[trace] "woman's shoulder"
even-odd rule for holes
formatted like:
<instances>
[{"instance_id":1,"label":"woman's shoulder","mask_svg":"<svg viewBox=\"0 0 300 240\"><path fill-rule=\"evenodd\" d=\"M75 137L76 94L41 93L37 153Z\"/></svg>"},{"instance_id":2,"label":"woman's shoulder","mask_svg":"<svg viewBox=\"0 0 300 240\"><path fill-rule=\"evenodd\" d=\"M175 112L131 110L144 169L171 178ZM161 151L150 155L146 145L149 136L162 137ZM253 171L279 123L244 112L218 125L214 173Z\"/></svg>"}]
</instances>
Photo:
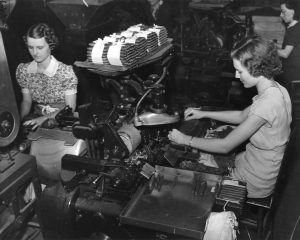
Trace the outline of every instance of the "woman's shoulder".
<instances>
[{"instance_id":1,"label":"woman's shoulder","mask_svg":"<svg viewBox=\"0 0 300 240\"><path fill-rule=\"evenodd\" d=\"M21 63L17 66L16 71L16 75L17 79L24 78L25 78L25 81L27 77L26 77L28 73L28 69L31 63L32 62L27 62L29 63Z\"/></svg>"},{"instance_id":2,"label":"woman's shoulder","mask_svg":"<svg viewBox=\"0 0 300 240\"><path fill-rule=\"evenodd\" d=\"M300 22L297 23L293 26L289 28L288 27L286 31L287 35L295 36L294 35L296 36L294 37L299 37L298 35L300 32Z\"/></svg>"},{"instance_id":3,"label":"woman's shoulder","mask_svg":"<svg viewBox=\"0 0 300 240\"><path fill-rule=\"evenodd\" d=\"M58 61L58 69L62 71L66 71L69 72L69 71L73 72L73 66L71 65L66 64L62 62Z\"/></svg>"},{"instance_id":4,"label":"woman's shoulder","mask_svg":"<svg viewBox=\"0 0 300 240\"><path fill-rule=\"evenodd\" d=\"M31 62L27 62L29 63L21 63L17 66L17 70L21 71L22 70L27 70L27 69Z\"/></svg>"},{"instance_id":5,"label":"woman's shoulder","mask_svg":"<svg viewBox=\"0 0 300 240\"><path fill-rule=\"evenodd\" d=\"M68 65L64 63L60 62L59 61L58 70L57 68L57 72L60 76L64 76L62 77L66 79L72 78L74 79L78 78L76 76L72 65Z\"/></svg>"},{"instance_id":6,"label":"woman's shoulder","mask_svg":"<svg viewBox=\"0 0 300 240\"><path fill-rule=\"evenodd\" d=\"M252 108L260 108L260 109L264 108L269 110L275 106L278 105L278 102L282 102L282 100L286 99L286 96L288 96L287 90L283 87L281 86L277 86L279 87L272 87L265 90L263 94L260 96L257 95L253 97L253 101Z\"/></svg>"},{"instance_id":7,"label":"woman's shoulder","mask_svg":"<svg viewBox=\"0 0 300 240\"><path fill-rule=\"evenodd\" d=\"M276 99L280 100L285 99L286 96L288 96L288 92L285 87L284 87L280 85L276 86L278 87L273 87L268 90L270 91L266 91L266 94L264 94L266 100L272 101L276 101Z\"/></svg>"}]
</instances>

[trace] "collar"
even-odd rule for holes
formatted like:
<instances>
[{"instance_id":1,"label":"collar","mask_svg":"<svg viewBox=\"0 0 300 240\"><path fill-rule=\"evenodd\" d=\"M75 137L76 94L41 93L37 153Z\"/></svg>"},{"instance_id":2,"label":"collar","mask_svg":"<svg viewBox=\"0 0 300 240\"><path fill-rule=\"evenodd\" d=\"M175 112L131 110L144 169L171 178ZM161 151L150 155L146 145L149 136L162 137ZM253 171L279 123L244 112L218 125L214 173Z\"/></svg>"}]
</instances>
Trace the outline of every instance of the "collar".
<instances>
[{"instance_id":1,"label":"collar","mask_svg":"<svg viewBox=\"0 0 300 240\"><path fill-rule=\"evenodd\" d=\"M56 59L55 57L51 56L50 64L48 66L44 71L43 74L47 75L48 77L52 77L56 74L58 67L59 63ZM28 66L27 70L29 74L30 73L37 73L37 63L36 61L32 61Z\"/></svg>"},{"instance_id":2,"label":"collar","mask_svg":"<svg viewBox=\"0 0 300 240\"><path fill-rule=\"evenodd\" d=\"M297 20L293 20L288 26L287 28L289 28L294 26L299 22Z\"/></svg>"}]
</instances>

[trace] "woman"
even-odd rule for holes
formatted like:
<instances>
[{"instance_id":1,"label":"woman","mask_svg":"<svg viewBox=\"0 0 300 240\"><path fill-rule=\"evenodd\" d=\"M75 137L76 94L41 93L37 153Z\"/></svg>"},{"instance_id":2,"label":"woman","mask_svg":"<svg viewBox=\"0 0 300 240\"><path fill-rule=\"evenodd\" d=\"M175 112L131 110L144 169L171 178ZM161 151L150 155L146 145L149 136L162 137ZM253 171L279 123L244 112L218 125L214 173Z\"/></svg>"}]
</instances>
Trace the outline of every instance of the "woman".
<instances>
[{"instance_id":1,"label":"woman","mask_svg":"<svg viewBox=\"0 0 300 240\"><path fill-rule=\"evenodd\" d=\"M78 80L71 66L68 66L58 61L51 55L51 51L58 45L58 40L52 28L43 23L39 23L30 27L24 38L26 44L33 61L29 63L21 63L17 68L16 73L16 77L21 89L23 98L21 104L20 114L22 119L26 121L22 125L31 125L35 128L43 123L47 118L54 118L58 111L67 105L69 105L74 111L76 106L77 86ZM29 115L34 104L34 118ZM32 118L29 120L25 120L27 116Z\"/></svg>"},{"instance_id":2,"label":"woman","mask_svg":"<svg viewBox=\"0 0 300 240\"><path fill-rule=\"evenodd\" d=\"M119 30L125 30L129 27L133 25L142 23L148 26L152 26L154 24L166 27L168 33L168 37L173 37L174 32L176 29L177 24L175 20L180 16L180 9L179 5L175 3L171 0L129 0L125 1L123 0L118 1L119 8L114 9L119 17L121 17L120 22Z\"/></svg>"},{"instance_id":3,"label":"woman","mask_svg":"<svg viewBox=\"0 0 300 240\"><path fill-rule=\"evenodd\" d=\"M271 194L273 190L290 132L291 114L291 102L287 90L278 83L274 81L273 77L281 71L281 63L274 43L256 36L243 41L232 51L231 55L237 74L245 88L255 87L258 93L253 99L253 104L241 111L225 111L217 112L197 110L193 108L186 109L185 114L185 120L207 118L209 118L232 124L237 124L237 127L223 139L205 139L188 136L175 129L170 132L169 139L174 142L190 146L205 151L217 153L227 153L247 140L250 140L246 147L246 151L237 155L235 161L235 166L231 173L232 177L248 182L247 183L248 196L259 198L265 197Z\"/></svg>"},{"instance_id":4,"label":"woman","mask_svg":"<svg viewBox=\"0 0 300 240\"><path fill-rule=\"evenodd\" d=\"M166 27L166 28L168 32L168 37L173 37L176 26L176 19L180 17L180 10L178 4L174 3L173 1L167 0L147 0L148 4L146 3L144 8L149 10L150 11L145 11L147 18L148 16L148 21L149 25L155 24L158 25Z\"/></svg>"},{"instance_id":5,"label":"woman","mask_svg":"<svg viewBox=\"0 0 300 240\"><path fill-rule=\"evenodd\" d=\"M152 15L155 20L157 19L157 14L160 7L164 2L161 0L148 0L149 5L150 3L151 13Z\"/></svg>"},{"instance_id":6,"label":"woman","mask_svg":"<svg viewBox=\"0 0 300 240\"><path fill-rule=\"evenodd\" d=\"M290 89L290 82L294 80L300 80L300 31L299 16L300 12L299 5L299 1L295 0L283 0L280 5L281 11L280 16L286 25L286 30L283 41L282 48L278 50L278 55L282 58L283 68L283 79L287 88Z\"/></svg>"}]
</instances>

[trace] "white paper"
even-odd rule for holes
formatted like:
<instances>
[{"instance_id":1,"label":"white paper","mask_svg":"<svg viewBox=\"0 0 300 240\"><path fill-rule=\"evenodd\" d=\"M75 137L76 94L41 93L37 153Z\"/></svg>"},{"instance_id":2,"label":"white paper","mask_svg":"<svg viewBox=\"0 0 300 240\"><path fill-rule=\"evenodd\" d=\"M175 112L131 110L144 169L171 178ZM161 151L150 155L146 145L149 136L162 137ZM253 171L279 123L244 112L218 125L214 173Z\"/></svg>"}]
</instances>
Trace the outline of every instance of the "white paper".
<instances>
[{"instance_id":1,"label":"white paper","mask_svg":"<svg viewBox=\"0 0 300 240\"><path fill-rule=\"evenodd\" d=\"M108 60L111 65L119 66L123 66L123 65L120 59L120 56L122 44L114 44L110 46L108 50L107 56Z\"/></svg>"},{"instance_id":2,"label":"white paper","mask_svg":"<svg viewBox=\"0 0 300 240\"><path fill-rule=\"evenodd\" d=\"M147 39L148 39L148 34L152 32L149 31L141 31L135 34L135 36L139 37L143 37Z\"/></svg>"},{"instance_id":3,"label":"white paper","mask_svg":"<svg viewBox=\"0 0 300 240\"><path fill-rule=\"evenodd\" d=\"M126 38L125 41L125 43L130 43L135 44L136 42L137 37L129 37L131 38Z\"/></svg>"},{"instance_id":4,"label":"white paper","mask_svg":"<svg viewBox=\"0 0 300 240\"><path fill-rule=\"evenodd\" d=\"M156 34L158 38L158 46L161 46L161 43L159 35L161 30L159 29L154 28L150 28L149 31L156 33Z\"/></svg>"},{"instance_id":5,"label":"white paper","mask_svg":"<svg viewBox=\"0 0 300 240\"><path fill-rule=\"evenodd\" d=\"M134 33L133 31L123 31L122 33L121 31L121 36L123 36L127 38L131 37L135 34Z\"/></svg>"},{"instance_id":6,"label":"white paper","mask_svg":"<svg viewBox=\"0 0 300 240\"><path fill-rule=\"evenodd\" d=\"M98 39L95 44L92 50L91 57L93 63L98 64L103 64L102 56L104 48L104 44L102 40L103 39Z\"/></svg>"}]
</instances>

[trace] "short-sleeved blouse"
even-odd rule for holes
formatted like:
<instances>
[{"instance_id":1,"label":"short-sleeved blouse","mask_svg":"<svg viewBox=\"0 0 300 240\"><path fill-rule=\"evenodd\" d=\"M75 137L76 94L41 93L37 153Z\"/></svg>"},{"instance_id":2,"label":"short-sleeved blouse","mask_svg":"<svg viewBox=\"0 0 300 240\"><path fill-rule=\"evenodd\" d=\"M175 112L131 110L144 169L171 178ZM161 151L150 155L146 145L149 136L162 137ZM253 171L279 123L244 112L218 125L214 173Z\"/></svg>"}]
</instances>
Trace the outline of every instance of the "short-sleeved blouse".
<instances>
[{"instance_id":1,"label":"short-sleeved blouse","mask_svg":"<svg viewBox=\"0 0 300 240\"><path fill-rule=\"evenodd\" d=\"M256 115L266 120L266 124L263 126L251 137L249 142L246 147L246 151L236 156L235 167L232 173L233 177L243 180L247 182L248 197L265 197L271 194L274 188L283 156L286 144L288 140L290 132L291 114L291 102L286 89L278 84L278 87L273 87L269 88L260 96L255 96L253 99L253 103L250 108L249 115Z\"/></svg>"},{"instance_id":2,"label":"short-sleeved blouse","mask_svg":"<svg viewBox=\"0 0 300 240\"><path fill-rule=\"evenodd\" d=\"M29 91L31 95L33 101L40 104L47 104L52 105L61 104L65 103L65 95L70 94L77 93L77 87L78 81L72 67L56 60L52 55L51 60L49 65L46 70L42 73L37 71L37 64L35 61L28 63L22 63L17 67L16 74L16 78L23 92Z\"/></svg>"},{"instance_id":3,"label":"short-sleeved blouse","mask_svg":"<svg viewBox=\"0 0 300 240\"><path fill-rule=\"evenodd\" d=\"M299 80L300 78L300 71L299 73L300 61L300 24L299 22L292 26L286 29L286 32L284 36L283 44L283 48L284 48L288 45L293 46L293 49L288 58L282 58L283 68L283 72L285 77L285 81L289 82L295 80Z\"/></svg>"}]
</instances>

